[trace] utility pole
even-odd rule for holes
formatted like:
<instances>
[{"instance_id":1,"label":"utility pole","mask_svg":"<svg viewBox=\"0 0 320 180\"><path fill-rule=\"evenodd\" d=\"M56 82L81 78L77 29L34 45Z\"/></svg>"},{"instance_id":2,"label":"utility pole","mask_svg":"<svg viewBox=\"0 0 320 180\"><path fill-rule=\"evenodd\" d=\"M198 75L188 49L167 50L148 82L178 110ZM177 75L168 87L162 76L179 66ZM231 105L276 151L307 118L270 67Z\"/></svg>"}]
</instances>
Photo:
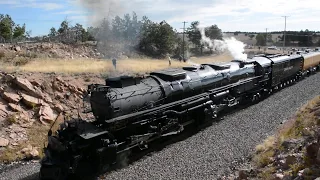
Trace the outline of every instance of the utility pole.
<instances>
[{"instance_id":1,"label":"utility pole","mask_svg":"<svg viewBox=\"0 0 320 180\"><path fill-rule=\"evenodd\" d=\"M184 24L183 29L183 42L182 46L183 56L183 61L185 61L185 52L184 47L185 45L184 40L185 28L185 24L189 22L184 22L186 21L182 22Z\"/></svg>"},{"instance_id":2,"label":"utility pole","mask_svg":"<svg viewBox=\"0 0 320 180\"><path fill-rule=\"evenodd\" d=\"M286 18L290 16L281 16L285 18L285 25L284 32L283 45L283 53L284 51L285 44L286 34Z\"/></svg>"}]
</instances>

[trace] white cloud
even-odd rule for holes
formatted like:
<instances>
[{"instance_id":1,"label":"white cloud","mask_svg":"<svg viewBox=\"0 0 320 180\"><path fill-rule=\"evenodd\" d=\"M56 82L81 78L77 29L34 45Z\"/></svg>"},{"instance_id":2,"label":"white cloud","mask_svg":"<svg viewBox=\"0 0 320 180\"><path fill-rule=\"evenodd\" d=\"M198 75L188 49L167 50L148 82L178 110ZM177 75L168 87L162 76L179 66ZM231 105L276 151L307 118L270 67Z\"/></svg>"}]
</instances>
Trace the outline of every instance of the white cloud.
<instances>
[{"instance_id":1,"label":"white cloud","mask_svg":"<svg viewBox=\"0 0 320 180\"><path fill-rule=\"evenodd\" d=\"M118 3L122 8L110 8L116 14L121 14L125 12L129 13L133 11L137 12L139 16L146 15L153 20L163 19L173 25L175 29L180 29L182 21L188 21L189 23L193 21L199 21L204 25L216 24L225 31L234 31L238 30L255 31L264 31L265 27L271 30L283 30L284 22L284 18L280 16L286 15L290 16L287 20L287 26L289 30L311 29L315 30L320 28L320 21L316 17L320 17L319 5L320 7L320 1L316 0L304 0L306 1L294 0L289 1L285 0L270 0L266 1L262 0L230 0L226 1L220 0L200 0L196 1L186 0L133 0L129 1L125 0L119 0ZM80 0L71 0L75 2ZM109 7L101 7L102 9Z\"/></svg>"},{"instance_id":2,"label":"white cloud","mask_svg":"<svg viewBox=\"0 0 320 180\"><path fill-rule=\"evenodd\" d=\"M320 0L306 0L302 1L298 0L243 0L197 0L129 0L99 0L105 2L116 2L111 6L107 3L103 3L97 8L101 13L92 10L79 2L87 2L87 0L52 0L51 2L48 0L0 0L0 5L7 5L15 7L29 7L40 8L46 10L55 10L55 12L48 13L48 15L67 15L71 19L84 22L91 22L97 17L93 16L96 13L100 17L107 16L110 11L110 15L122 15L125 13L137 12L138 16L146 15L152 20L165 20L171 24L175 28L180 30L183 21L187 21L189 25L193 21L200 21L202 25L209 25L216 24L224 31L234 31L238 30L245 31L264 31L266 27L271 31L282 31L284 28L284 20L283 15L288 15L287 22L287 30L294 30L308 29L313 30L320 30L320 13L319 9L320 5ZM90 16L88 13L94 13Z\"/></svg>"},{"instance_id":3,"label":"white cloud","mask_svg":"<svg viewBox=\"0 0 320 180\"><path fill-rule=\"evenodd\" d=\"M206 22L203 24L216 24L223 27L223 30L242 30L263 31L264 28L269 28L276 30L281 30L285 20L280 16L287 15L291 16L287 19L288 27L296 30L305 28L314 29L320 29L320 20L318 20L320 13L319 9L320 1L314 0L307 0L303 1L293 0L289 1L285 0L271 0L267 1L245 0L228 0L230 1L218 2L216 1L205 7L195 8L191 11L187 9L183 9L183 13L172 15L167 22L174 23L179 23L185 20L188 21L193 21L197 20L201 22ZM215 19L215 21L211 21L210 19ZM262 13L265 16L261 16Z\"/></svg>"}]
</instances>

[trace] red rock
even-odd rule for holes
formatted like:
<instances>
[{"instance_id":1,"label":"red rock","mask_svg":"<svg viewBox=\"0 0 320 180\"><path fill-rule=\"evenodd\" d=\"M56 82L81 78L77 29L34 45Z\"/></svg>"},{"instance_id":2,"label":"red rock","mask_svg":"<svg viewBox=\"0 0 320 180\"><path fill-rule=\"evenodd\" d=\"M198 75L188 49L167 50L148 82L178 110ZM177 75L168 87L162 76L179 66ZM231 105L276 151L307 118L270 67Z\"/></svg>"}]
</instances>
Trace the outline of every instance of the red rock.
<instances>
[{"instance_id":1,"label":"red rock","mask_svg":"<svg viewBox=\"0 0 320 180\"><path fill-rule=\"evenodd\" d=\"M54 121L57 116L52 109L48 106L41 106L39 112L41 122L42 120L49 121Z\"/></svg>"},{"instance_id":2,"label":"red rock","mask_svg":"<svg viewBox=\"0 0 320 180\"><path fill-rule=\"evenodd\" d=\"M64 82L61 77L56 77L55 80L57 81Z\"/></svg>"},{"instance_id":3,"label":"red rock","mask_svg":"<svg viewBox=\"0 0 320 180\"><path fill-rule=\"evenodd\" d=\"M22 99L25 104L29 107L34 108L32 107L38 106L44 104L44 101L38 98L33 97L25 94L22 94Z\"/></svg>"},{"instance_id":4,"label":"red rock","mask_svg":"<svg viewBox=\"0 0 320 180\"><path fill-rule=\"evenodd\" d=\"M21 99L22 98L18 95L13 93L8 92L4 92L2 95L3 98L7 101L11 103L18 103Z\"/></svg>"},{"instance_id":5,"label":"red rock","mask_svg":"<svg viewBox=\"0 0 320 180\"><path fill-rule=\"evenodd\" d=\"M80 87L78 87L77 90L83 93L85 92L85 89Z\"/></svg>"},{"instance_id":6,"label":"red rock","mask_svg":"<svg viewBox=\"0 0 320 180\"><path fill-rule=\"evenodd\" d=\"M76 93L78 92L76 91L78 91L76 86L72 84L69 84L68 88L69 88L71 92Z\"/></svg>"},{"instance_id":7,"label":"red rock","mask_svg":"<svg viewBox=\"0 0 320 180\"><path fill-rule=\"evenodd\" d=\"M64 99L63 95L61 94L56 94L55 99L60 100L60 99Z\"/></svg>"},{"instance_id":8,"label":"red rock","mask_svg":"<svg viewBox=\"0 0 320 180\"><path fill-rule=\"evenodd\" d=\"M63 92L64 90L61 84L57 82L53 82L52 84L52 88L55 90L60 91L58 92Z\"/></svg>"},{"instance_id":9,"label":"red rock","mask_svg":"<svg viewBox=\"0 0 320 180\"><path fill-rule=\"evenodd\" d=\"M15 82L18 86L26 91L31 95L35 97L42 98L42 93L40 89L36 88L26 79L21 78L17 77L15 80Z\"/></svg>"},{"instance_id":10,"label":"red rock","mask_svg":"<svg viewBox=\"0 0 320 180\"><path fill-rule=\"evenodd\" d=\"M5 110L0 109L0 120L6 118L8 114L7 113ZM0 107L1 109L1 104Z\"/></svg>"},{"instance_id":11,"label":"red rock","mask_svg":"<svg viewBox=\"0 0 320 180\"><path fill-rule=\"evenodd\" d=\"M42 84L35 80L31 81L30 83L35 86L40 86Z\"/></svg>"},{"instance_id":12,"label":"red rock","mask_svg":"<svg viewBox=\"0 0 320 180\"><path fill-rule=\"evenodd\" d=\"M53 101L51 97L47 94L43 94L43 98L45 102L49 103L53 103Z\"/></svg>"},{"instance_id":13,"label":"red rock","mask_svg":"<svg viewBox=\"0 0 320 180\"><path fill-rule=\"evenodd\" d=\"M0 117L1 117L3 113L6 117L7 113L7 106L4 104L0 102Z\"/></svg>"},{"instance_id":14,"label":"red rock","mask_svg":"<svg viewBox=\"0 0 320 180\"><path fill-rule=\"evenodd\" d=\"M2 138L0 136L0 147L5 147L9 145L9 140L6 140L8 139Z\"/></svg>"},{"instance_id":15,"label":"red rock","mask_svg":"<svg viewBox=\"0 0 320 180\"><path fill-rule=\"evenodd\" d=\"M55 104L54 107L54 109L58 111L60 113L61 111L62 113L64 109L62 105L59 104Z\"/></svg>"},{"instance_id":16,"label":"red rock","mask_svg":"<svg viewBox=\"0 0 320 180\"><path fill-rule=\"evenodd\" d=\"M8 106L13 110L17 112L23 112L23 110L20 106L15 104L9 103Z\"/></svg>"}]
</instances>

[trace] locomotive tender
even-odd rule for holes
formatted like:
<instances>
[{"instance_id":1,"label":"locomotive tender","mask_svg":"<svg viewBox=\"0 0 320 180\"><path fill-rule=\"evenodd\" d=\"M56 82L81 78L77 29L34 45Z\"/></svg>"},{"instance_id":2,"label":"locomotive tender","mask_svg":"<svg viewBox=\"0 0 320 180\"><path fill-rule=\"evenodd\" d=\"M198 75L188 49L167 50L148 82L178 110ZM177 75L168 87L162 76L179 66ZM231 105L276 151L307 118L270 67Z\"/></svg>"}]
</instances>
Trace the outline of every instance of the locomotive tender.
<instances>
[{"instance_id":1,"label":"locomotive tender","mask_svg":"<svg viewBox=\"0 0 320 180\"><path fill-rule=\"evenodd\" d=\"M320 51L305 54L283 55L258 55L245 61L234 60L230 62L218 64L202 64L196 67L188 67L164 70L150 73L146 78L139 78L124 76L106 79L106 84L93 84L88 86L88 91L92 112L95 118L94 123L78 119L63 123L55 136L49 130L48 137L48 145L45 149L45 156L41 162L40 178L45 179L64 179L69 173L77 173L77 169L83 164L92 163L91 165L99 169L107 165L116 163L116 155L136 147L142 149L147 148L148 143L162 137L181 133L188 124L196 126L216 118L219 112L229 108L233 108L242 103L258 100L269 95L274 91L295 82L307 74L311 73L320 68Z\"/></svg>"}]
</instances>

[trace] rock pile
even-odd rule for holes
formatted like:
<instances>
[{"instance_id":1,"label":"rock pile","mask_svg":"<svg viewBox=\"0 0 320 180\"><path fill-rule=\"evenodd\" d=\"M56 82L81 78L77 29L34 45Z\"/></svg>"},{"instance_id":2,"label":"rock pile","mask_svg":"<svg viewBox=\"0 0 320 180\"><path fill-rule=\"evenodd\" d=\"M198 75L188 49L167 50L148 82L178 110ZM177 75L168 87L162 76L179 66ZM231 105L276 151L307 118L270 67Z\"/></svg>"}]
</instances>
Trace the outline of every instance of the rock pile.
<instances>
[{"instance_id":1,"label":"rock pile","mask_svg":"<svg viewBox=\"0 0 320 180\"><path fill-rule=\"evenodd\" d=\"M4 147L8 147L11 148L19 146L21 144L28 144L28 136L27 129L31 127L37 121L44 125L48 125L57 118L60 113L69 113L73 115L76 115L75 111L78 109L78 105L82 98L85 89L84 89L73 84L69 83L58 77L54 77L50 80L41 82L36 80L30 81L27 79L12 75L13 74L0 73L0 150L0 154ZM21 152L26 158L39 157L36 147L27 146Z\"/></svg>"},{"instance_id":2,"label":"rock pile","mask_svg":"<svg viewBox=\"0 0 320 180\"><path fill-rule=\"evenodd\" d=\"M44 56L51 58L65 58L69 59L78 58L103 58L103 54L102 54L92 45L78 44L80 45L68 45L60 43L49 43L46 42L42 43L32 43L28 44L28 43L16 45L6 45L0 46L0 51L4 51L6 53L15 53L19 56L23 54L31 56L36 56L36 54L41 54L41 57Z\"/></svg>"}]
</instances>

